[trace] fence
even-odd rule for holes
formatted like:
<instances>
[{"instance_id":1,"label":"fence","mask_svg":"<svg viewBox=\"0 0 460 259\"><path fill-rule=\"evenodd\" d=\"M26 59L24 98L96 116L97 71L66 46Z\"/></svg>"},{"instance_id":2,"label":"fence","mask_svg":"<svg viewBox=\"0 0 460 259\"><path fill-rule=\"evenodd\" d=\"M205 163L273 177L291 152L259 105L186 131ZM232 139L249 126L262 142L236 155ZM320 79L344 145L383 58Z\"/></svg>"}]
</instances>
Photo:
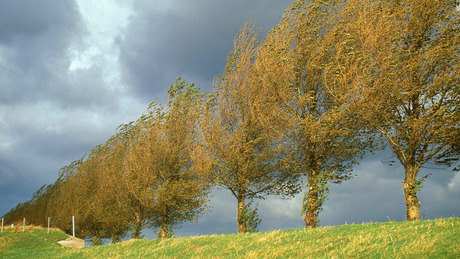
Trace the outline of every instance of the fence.
<instances>
[{"instance_id":1,"label":"fence","mask_svg":"<svg viewBox=\"0 0 460 259\"><path fill-rule=\"evenodd\" d=\"M72 216L72 229L73 237L75 237L75 218L76 217ZM0 233L3 233L4 231L4 219L2 216L1 225L1 231ZM50 228L50 217L48 217L48 223L47 230L47 234L49 234ZM25 225L26 219L24 216L23 221L23 232L25 232ZM12 228L14 225L15 224L12 224Z\"/></svg>"}]
</instances>

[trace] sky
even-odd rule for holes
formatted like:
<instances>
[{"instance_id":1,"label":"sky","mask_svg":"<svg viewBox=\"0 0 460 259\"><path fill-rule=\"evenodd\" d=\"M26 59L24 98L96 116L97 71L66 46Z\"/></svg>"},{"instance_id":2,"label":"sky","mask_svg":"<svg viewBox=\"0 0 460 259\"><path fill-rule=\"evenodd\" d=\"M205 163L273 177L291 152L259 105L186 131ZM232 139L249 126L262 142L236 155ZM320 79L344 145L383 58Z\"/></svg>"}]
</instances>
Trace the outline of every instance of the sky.
<instances>
[{"instance_id":1,"label":"sky","mask_svg":"<svg viewBox=\"0 0 460 259\"><path fill-rule=\"evenodd\" d=\"M167 89L178 76L206 91L212 90L212 78L223 71L227 55L232 49L232 42L239 28L248 20L256 20L265 33L279 22L291 0L158 0L146 1L104 0L92 1L86 0L68 1L52 0L30 1L17 0L13 1L0 1L0 216L4 214L19 203L29 200L34 192L43 185L53 183L57 178L59 169L80 158L98 144L103 144L115 131L118 125L136 120L153 100L165 102ZM405 208L402 188L403 170L399 165L390 166L381 162L390 159L391 154L387 149L366 158L353 168L354 178L339 185L331 184L329 196L319 217L321 226L368 222L401 221L405 219ZM421 203L421 215L430 219L441 217L460 216L460 175L451 171L424 169L419 176L433 173L427 180L419 196ZM215 190L211 198L210 211L195 223L186 223L176 230L176 236L236 233L236 202L227 190ZM273 196L258 202L258 211L262 222L259 229L263 231L305 227L300 214L302 193L293 198L284 200Z\"/></svg>"}]
</instances>

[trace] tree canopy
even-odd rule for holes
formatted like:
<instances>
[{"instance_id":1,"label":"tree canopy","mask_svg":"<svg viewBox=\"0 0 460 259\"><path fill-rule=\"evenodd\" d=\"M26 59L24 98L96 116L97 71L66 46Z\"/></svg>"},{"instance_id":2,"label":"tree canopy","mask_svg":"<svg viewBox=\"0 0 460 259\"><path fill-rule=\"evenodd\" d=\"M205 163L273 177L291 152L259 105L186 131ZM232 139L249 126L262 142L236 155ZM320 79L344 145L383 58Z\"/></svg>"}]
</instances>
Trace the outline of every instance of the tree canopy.
<instances>
[{"instance_id":1,"label":"tree canopy","mask_svg":"<svg viewBox=\"0 0 460 259\"><path fill-rule=\"evenodd\" d=\"M253 23L245 23L236 36L223 73L214 79L214 93L202 93L199 88L179 78L169 87L167 104L152 103L140 118L127 124L122 124L106 142L93 148L90 153L62 168L55 183L42 186L29 201L19 204L5 215L6 222L14 223L26 216L29 223L44 226L50 216L54 225L70 233L73 215L79 223L76 230L78 236L92 237L95 244L102 238L111 238L114 243L128 233L139 239L143 228L151 227L157 230L160 238L171 237L174 228L185 222L198 220L208 209L209 195L213 187L228 189L237 201L237 230L241 233L255 230L260 222L256 209L249 208L254 199L265 199L269 194L287 198L301 192L300 182L305 181L306 191L301 213L307 228L317 227L319 214L326 199L330 183L339 183L352 177L352 168L368 153L383 147L384 141L404 169L403 187L407 220L419 220L420 201L417 196L428 176L418 176L422 167L431 164L438 168L459 170L460 136L460 14L454 0L296 0L289 6L280 22L262 40Z\"/></svg>"}]
</instances>

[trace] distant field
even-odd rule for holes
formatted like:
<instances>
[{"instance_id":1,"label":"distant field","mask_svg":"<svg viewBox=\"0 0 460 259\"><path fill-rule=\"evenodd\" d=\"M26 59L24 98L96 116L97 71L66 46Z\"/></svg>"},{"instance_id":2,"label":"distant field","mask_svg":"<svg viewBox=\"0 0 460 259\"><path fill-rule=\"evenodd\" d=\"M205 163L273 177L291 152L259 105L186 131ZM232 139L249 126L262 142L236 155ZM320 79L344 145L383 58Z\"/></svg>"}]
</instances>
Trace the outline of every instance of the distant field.
<instances>
[{"instance_id":1,"label":"distant field","mask_svg":"<svg viewBox=\"0 0 460 259\"><path fill-rule=\"evenodd\" d=\"M460 218L450 218L448 219L426 220L414 222L399 222L356 224L331 227L323 227L315 229L299 229L249 234L242 234L218 235L182 238L175 238L164 240L133 240L114 245L109 245L76 249L61 247L56 241L65 239L67 235L55 229L48 235L45 229L38 228L28 229L22 234L22 230L16 233L11 229L6 230L0 237L0 258L166 258L278 258L282 257L301 258L460 258Z\"/></svg>"}]
</instances>

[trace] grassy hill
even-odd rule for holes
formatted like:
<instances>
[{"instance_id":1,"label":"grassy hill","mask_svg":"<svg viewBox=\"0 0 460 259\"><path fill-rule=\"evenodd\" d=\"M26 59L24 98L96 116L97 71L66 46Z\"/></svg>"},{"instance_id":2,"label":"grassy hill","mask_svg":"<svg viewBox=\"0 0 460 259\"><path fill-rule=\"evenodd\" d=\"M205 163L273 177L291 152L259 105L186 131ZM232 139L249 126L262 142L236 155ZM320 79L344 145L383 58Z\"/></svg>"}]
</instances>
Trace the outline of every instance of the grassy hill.
<instances>
[{"instance_id":1,"label":"grassy hill","mask_svg":"<svg viewBox=\"0 0 460 259\"><path fill-rule=\"evenodd\" d=\"M0 258L141 258L145 257L154 258L263 258L365 258L460 258L460 218L449 219L425 220L414 222L394 222L344 225L332 227L323 227L315 229L299 229L239 235L235 234L206 236L183 238L175 238L164 240L133 240L114 245L109 245L76 249L62 247L55 242L68 236L55 229L48 236L45 229L36 228L15 233L12 229L0 234Z\"/></svg>"}]
</instances>

